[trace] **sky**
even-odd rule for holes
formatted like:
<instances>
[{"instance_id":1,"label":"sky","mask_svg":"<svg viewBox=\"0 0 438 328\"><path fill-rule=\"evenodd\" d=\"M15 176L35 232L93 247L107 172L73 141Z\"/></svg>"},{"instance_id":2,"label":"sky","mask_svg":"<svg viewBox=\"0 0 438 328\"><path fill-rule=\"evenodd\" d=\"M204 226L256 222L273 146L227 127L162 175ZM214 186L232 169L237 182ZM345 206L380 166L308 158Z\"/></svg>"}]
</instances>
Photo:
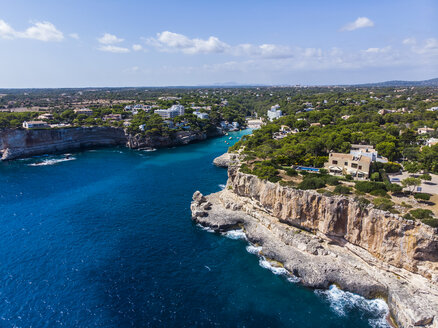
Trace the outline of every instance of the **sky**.
<instances>
[{"instance_id":1,"label":"sky","mask_svg":"<svg viewBox=\"0 0 438 328\"><path fill-rule=\"evenodd\" d=\"M251 0L194 0L174 1L168 0L152 1L142 0L0 0L0 88L172 86L188 86L221 84L312 85L365 83L392 80L424 80L438 77L438 0Z\"/></svg>"}]
</instances>

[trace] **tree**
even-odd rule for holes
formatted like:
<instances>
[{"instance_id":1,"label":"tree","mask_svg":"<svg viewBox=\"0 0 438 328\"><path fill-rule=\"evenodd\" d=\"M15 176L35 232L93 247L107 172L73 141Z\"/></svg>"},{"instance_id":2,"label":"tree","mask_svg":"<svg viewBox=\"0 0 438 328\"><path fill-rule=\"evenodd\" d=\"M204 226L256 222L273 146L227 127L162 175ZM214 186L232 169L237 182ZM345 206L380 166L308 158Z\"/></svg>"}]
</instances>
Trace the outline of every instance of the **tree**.
<instances>
[{"instance_id":1,"label":"tree","mask_svg":"<svg viewBox=\"0 0 438 328\"><path fill-rule=\"evenodd\" d=\"M421 184L421 180L418 178L409 177L401 181L402 184L404 188L408 188L409 191L412 192L416 189L414 188L418 186Z\"/></svg>"},{"instance_id":2,"label":"tree","mask_svg":"<svg viewBox=\"0 0 438 328\"><path fill-rule=\"evenodd\" d=\"M389 160L393 160L396 159L397 155L397 151L396 146L394 142L382 141L384 142L381 142L376 145L376 149L380 155L387 157Z\"/></svg>"},{"instance_id":3,"label":"tree","mask_svg":"<svg viewBox=\"0 0 438 328\"><path fill-rule=\"evenodd\" d=\"M408 172L412 174L416 173L420 170L420 166L418 162L408 162L404 164L404 169Z\"/></svg>"}]
</instances>

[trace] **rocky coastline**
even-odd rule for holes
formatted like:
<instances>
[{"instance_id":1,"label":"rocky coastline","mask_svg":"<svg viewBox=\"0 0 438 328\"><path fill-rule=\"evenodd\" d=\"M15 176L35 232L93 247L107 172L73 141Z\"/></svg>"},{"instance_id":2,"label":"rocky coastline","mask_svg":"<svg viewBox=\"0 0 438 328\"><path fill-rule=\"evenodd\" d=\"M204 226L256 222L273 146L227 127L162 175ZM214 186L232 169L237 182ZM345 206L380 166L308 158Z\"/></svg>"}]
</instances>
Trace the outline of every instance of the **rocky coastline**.
<instances>
[{"instance_id":1,"label":"rocky coastline","mask_svg":"<svg viewBox=\"0 0 438 328\"><path fill-rule=\"evenodd\" d=\"M421 223L406 220L398 216L368 206L364 207L351 198L343 196L325 196L313 191L302 191L261 180L252 175L240 173L236 165L229 165L227 186L223 191L206 196L196 191L191 206L193 221L219 232L237 229L243 229L249 242L262 248L260 255L282 265L289 273L299 279L302 285L314 288L327 288L334 283L344 290L370 298L382 297L387 301L392 318L399 327L438 327L438 235L437 230Z\"/></svg>"},{"instance_id":2,"label":"rocky coastline","mask_svg":"<svg viewBox=\"0 0 438 328\"><path fill-rule=\"evenodd\" d=\"M96 147L119 146L125 146L132 149L144 149L170 147L182 145L204 140L208 138L223 135L222 129L209 134L201 132L187 131L176 132L173 136L146 136L141 134L131 135L124 128L106 127L74 127L72 128L46 129L34 129L30 130L22 129L14 129L0 130L0 156L1 160L10 160L40 155L71 151Z\"/></svg>"}]
</instances>

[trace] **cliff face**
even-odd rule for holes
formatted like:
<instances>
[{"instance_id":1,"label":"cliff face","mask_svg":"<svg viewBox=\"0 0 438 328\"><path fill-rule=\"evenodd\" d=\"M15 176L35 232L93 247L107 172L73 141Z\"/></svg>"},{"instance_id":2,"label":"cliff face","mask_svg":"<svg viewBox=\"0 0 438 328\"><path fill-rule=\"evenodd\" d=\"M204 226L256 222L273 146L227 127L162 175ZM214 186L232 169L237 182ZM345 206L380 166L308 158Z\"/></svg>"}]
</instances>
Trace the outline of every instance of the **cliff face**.
<instances>
[{"instance_id":1,"label":"cliff face","mask_svg":"<svg viewBox=\"0 0 438 328\"><path fill-rule=\"evenodd\" d=\"M242 227L247 237L248 241L260 247L260 256L280 262L288 272L298 278L303 285L315 288L327 288L332 284L339 284L342 289L370 297L382 296L386 298L392 315L400 327L429 327L438 328L438 234L437 230L418 222L409 221L385 211L375 209L371 206L362 206L352 198L341 196L328 197L313 191L298 190L261 180L255 176L242 173L234 165L228 168L228 179L227 186L223 191L203 197L198 191L194 194L191 206L193 220L200 224L221 232Z\"/></svg>"},{"instance_id":2,"label":"cliff face","mask_svg":"<svg viewBox=\"0 0 438 328\"><path fill-rule=\"evenodd\" d=\"M160 148L188 144L193 142L200 141L207 139L208 135L206 133L198 132L185 131L181 131L176 133L174 137L166 136L144 136L140 134L128 136L127 145L130 148L138 149L147 148Z\"/></svg>"},{"instance_id":3,"label":"cliff face","mask_svg":"<svg viewBox=\"0 0 438 328\"><path fill-rule=\"evenodd\" d=\"M438 281L438 235L435 229L418 222L408 221L396 215L369 207L363 207L357 202L343 196L333 197L324 196L314 191L305 191L283 187L277 184L263 181L252 175L240 173L236 168L230 168L228 184L236 195L256 199L268 213L286 223L309 231L321 233L338 241L344 240L352 244L363 248L376 257L390 264Z\"/></svg>"},{"instance_id":4,"label":"cliff face","mask_svg":"<svg viewBox=\"0 0 438 328\"><path fill-rule=\"evenodd\" d=\"M134 135L127 134L124 129L111 127L77 127L73 128L51 129L36 129L28 130L20 129L0 130L0 154L2 160L10 160L32 156L94 147L124 145L132 149L159 148L188 144L192 142L201 141L211 137L218 136L223 133L219 130L214 133L208 134L200 132L186 131L176 132L173 137L167 136L144 136L140 134Z\"/></svg>"},{"instance_id":5,"label":"cliff face","mask_svg":"<svg viewBox=\"0 0 438 328\"><path fill-rule=\"evenodd\" d=\"M0 130L0 151L2 154L1 160L7 160L57 152L92 147L122 145L126 143L126 136L124 130L120 128L104 127L78 127L74 128L50 129L26 130L22 129L4 130Z\"/></svg>"}]
</instances>

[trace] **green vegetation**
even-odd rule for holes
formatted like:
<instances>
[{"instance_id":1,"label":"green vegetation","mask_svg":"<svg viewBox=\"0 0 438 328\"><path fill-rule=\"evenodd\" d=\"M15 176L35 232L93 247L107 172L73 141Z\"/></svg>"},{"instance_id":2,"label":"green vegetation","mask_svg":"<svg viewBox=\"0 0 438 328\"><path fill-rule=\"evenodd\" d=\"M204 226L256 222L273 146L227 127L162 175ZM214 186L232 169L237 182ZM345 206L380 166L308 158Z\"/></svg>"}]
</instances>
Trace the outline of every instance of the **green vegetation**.
<instances>
[{"instance_id":1,"label":"green vegetation","mask_svg":"<svg viewBox=\"0 0 438 328\"><path fill-rule=\"evenodd\" d=\"M426 193L415 193L414 196L414 198L418 200L429 201L431 197L431 195Z\"/></svg>"},{"instance_id":2,"label":"green vegetation","mask_svg":"<svg viewBox=\"0 0 438 328\"><path fill-rule=\"evenodd\" d=\"M349 189L347 186L339 185L337 185L334 190L334 192L338 194L342 194L346 195L351 193L350 187Z\"/></svg>"},{"instance_id":3,"label":"green vegetation","mask_svg":"<svg viewBox=\"0 0 438 328\"><path fill-rule=\"evenodd\" d=\"M386 198L381 197L379 198L375 198L373 201L374 206L379 209L386 211L390 211L393 212L393 210L394 202Z\"/></svg>"}]
</instances>

